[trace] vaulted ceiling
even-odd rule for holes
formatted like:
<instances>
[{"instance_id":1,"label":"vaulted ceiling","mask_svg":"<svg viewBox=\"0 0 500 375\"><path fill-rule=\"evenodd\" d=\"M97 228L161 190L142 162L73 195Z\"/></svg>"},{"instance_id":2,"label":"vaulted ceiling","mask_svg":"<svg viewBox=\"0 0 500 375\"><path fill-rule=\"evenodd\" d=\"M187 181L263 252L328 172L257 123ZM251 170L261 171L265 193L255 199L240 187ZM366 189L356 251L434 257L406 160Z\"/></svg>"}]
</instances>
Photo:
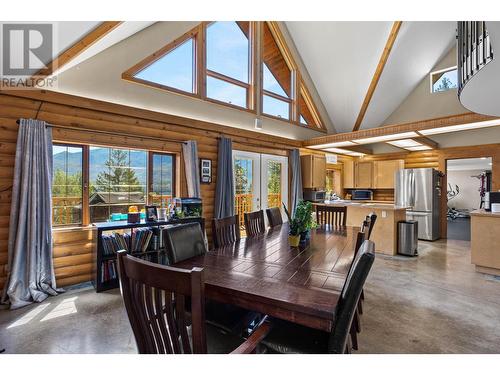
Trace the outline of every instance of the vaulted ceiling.
<instances>
[{"instance_id":1,"label":"vaulted ceiling","mask_svg":"<svg viewBox=\"0 0 500 375\"><path fill-rule=\"evenodd\" d=\"M337 132L352 132L357 117L392 27L393 22L285 22L287 27ZM456 22L408 22L403 22L360 127L364 129L380 126L429 73L435 64L445 56L454 45Z\"/></svg>"},{"instance_id":2,"label":"vaulted ceiling","mask_svg":"<svg viewBox=\"0 0 500 375\"><path fill-rule=\"evenodd\" d=\"M335 129L328 129L340 133L352 131L394 23L389 21L377 22L314 22L298 21L281 24L287 29L329 118ZM381 126L385 121L450 50L454 46L456 22L416 22L404 21L399 31L361 123L360 130ZM144 30L154 22L122 22L56 72L72 85L61 85L65 92L89 96L89 89L97 87L90 81L97 73L95 64L81 64L89 59L99 62L114 60L114 65L125 59L116 45L141 31L138 41L144 42L144 38L153 40L152 33L166 30L175 35L174 29L183 23L166 22L158 27ZM99 26L100 22L54 22L57 26L58 53L62 52ZM141 104L140 95L146 95L143 88L127 86L127 90L139 90L133 97ZM123 90L119 93L105 92L95 94L96 98L105 97L117 97ZM136 63L147 54L141 51L138 56L130 57ZM117 53L106 52L106 58L98 58L112 46ZM289 134L294 138L303 138L304 134ZM108 78L95 76L101 82ZM154 38L161 40L162 36L154 34ZM112 74L119 80L118 71ZM82 70L76 75L75 68ZM185 31L179 29L178 36ZM171 103L176 108L180 107L175 103ZM127 104L135 105L128 100ZM82 79L77 79L80 73ZM72 71L69 75L65 71Z\"/></svg>"}]
</instances>

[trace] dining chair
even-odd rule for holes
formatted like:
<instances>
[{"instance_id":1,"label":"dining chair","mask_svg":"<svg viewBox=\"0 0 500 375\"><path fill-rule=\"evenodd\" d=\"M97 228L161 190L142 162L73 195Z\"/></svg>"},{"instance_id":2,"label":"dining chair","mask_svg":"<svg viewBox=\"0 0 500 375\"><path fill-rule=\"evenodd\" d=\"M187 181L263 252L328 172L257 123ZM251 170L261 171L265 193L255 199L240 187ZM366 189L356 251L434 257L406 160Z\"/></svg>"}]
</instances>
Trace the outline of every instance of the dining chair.
<instances>
[{"instance_id":1,"label":"dining chair","mask_svg":"<svg viewBox=\"0 0 500 375\"><path fill-rule=\"evenodd\" d=\"M266 209L267 219L268 217L269 226L272 228L277 226L283 224L283 222L281 212L279 207L274 207Z\"/></svg>"},{"instance_id":2,"label":"dining chair","mask_svg":"<svg viewBox=\"0 0 500 375\"><path fill-rule=\"evenodd\" d=\"M231 216L219 219L214 218L212 221L212 236L215 248L223 246L232 244L240 240L241 237L239 223L239 215Z\"/></svg>"},{"instance_id":3,"label":"dining chair","mask_svg":"<svg viewBox=\"0 0 500 375\"><path fill-rule=\"evenodd\" d=\"M345 206L342 207L338 206L330 206L316 205L316 217L318 225L323 226L329 225L331 227L341 227L346 226L347 220L347 207Z\"/></svg>"},{"instance_id":4,"label":"dining chair","mask_svg":"<svg viewBox=\"0 0 500 375\"><path fill-rule=\"evenodd\" d=\"M204 290L205 286L203 269L197 268L187 270L156 264L128 255L125 250L119 250L118 255L118 269L122 295L128 316L136 342L140 354L174 354L229 353L242 354L254 352L258 345L269 331L270 327L267 322L262 323L246 341L238 337L226 333L205 323L204 305L205 301ZM190 319L187 316L185 301L190 296Z\"/></svg>"},{"instance_id":5,"label":"dining chair","mask_svg":"<svg viewBox=\"0 0 500 375\"><path fill-rule=\"evenodd\" d=\"M265 232L265 225L263 209L258 211L248 213L244 213L244 221L246 233L248 237L255 236L261 234Z\"/></svg>"},{"instance_id":6,"label":"dining chair","mask_svg":"<svg viewBox=\"0 0 500 375\"><path fill-rule=\"evenodd\" d=\"M360 294L375 258L375 244L367 239L362 245L357 254L350 269L339 297L336 309L332 313L334 317L332 332L324 332L281 320L271 320L272 327L271 331L264 339L262 343L273 353L303 354L308 353L334 353L339 354L350 353L349 335Z\"/></svg>"},{"instance_id":7,"label":"dining chair","mask_svg":"<svg viewBox=\"0 0 500 375\"><path fill-rule=\"evenodd\" d=\"M173 266L177 263L190 258L207 253L203 234L199 223L188 223L174 226L168 226L165 230L165 241L167 256L169 260L169 264ZM242 334L252 322L262 319L262 315L235 306L207 300L205 307L206 317L207 322L225 331L238 335Z\"/></svg>"}]
</instances>

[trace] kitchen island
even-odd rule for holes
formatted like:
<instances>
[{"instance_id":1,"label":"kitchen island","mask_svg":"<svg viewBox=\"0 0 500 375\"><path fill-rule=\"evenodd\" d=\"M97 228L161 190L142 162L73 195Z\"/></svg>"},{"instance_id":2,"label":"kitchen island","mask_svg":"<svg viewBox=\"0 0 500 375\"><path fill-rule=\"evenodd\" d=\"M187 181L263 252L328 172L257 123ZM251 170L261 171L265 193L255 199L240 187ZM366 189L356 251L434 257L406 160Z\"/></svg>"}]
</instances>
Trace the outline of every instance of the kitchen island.
<instances>
[{"instance_id":1,"label":"kitchen island","mask_svg":"<svg viewBox=\"0 0 500 375\"><path fill-rule=\"evenodd\" d=\"M374 212L377 216L377 220L372 233L371 238L375 243L375 251L381 253L388 255L397 255L397 223L402 220L406 220L406 207L401 207L397 206L392 203L347 201L341 200L339 201L332 201L325 203L314 203L315 206L343 206L347 207L347 226L360 226L367 215Z\"/></svg>"},{"instance_id":2,"label":"kitchen island","mask_svg":"<svg viewBox=\"0 0 500 375\"><path fill-rule=\"evenodd\" d=\"M494 275L500 275L500 247L499 243L500 225L500 213L494 213L480 209L471 212L471 261L476 267L476 271Z\"/></svg>"}]
</instances>

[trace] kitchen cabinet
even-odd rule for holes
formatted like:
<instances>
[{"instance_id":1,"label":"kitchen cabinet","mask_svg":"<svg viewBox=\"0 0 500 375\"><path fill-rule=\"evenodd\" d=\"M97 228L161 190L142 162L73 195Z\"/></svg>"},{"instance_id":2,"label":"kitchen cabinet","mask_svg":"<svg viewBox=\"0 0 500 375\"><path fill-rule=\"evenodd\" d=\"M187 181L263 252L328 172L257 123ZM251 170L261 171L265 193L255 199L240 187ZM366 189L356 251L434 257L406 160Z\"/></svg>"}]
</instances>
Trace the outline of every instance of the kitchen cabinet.
<instances>
[{"instance_id":1,"label":"kitchen cabinet","mask_svg":"<svg viewBox=\"0 0 500 375\"><path fill-rule=\"evenodd\" d=\"M355 184L354 161L350 160L346 160L343 164L343 188L348 189L350 189L355 188Z\"/></svg>"},{"instance_id":2,"label":"kitchen cabinet","mask_svg":"<svg viewBox=\"0 0 500 375\"><path fill-rule=\"evenodd\" d=\"M355 188L373 188L373 162L369 161L359 161L355 163Z\"/></svg>"},{"instance_id":3,"label":"kitchen cabinet","mask_svg":"<svg viewBox=\"0 0 500 375\"><path fill-rule=\"evenodd\" d=\"M395 176L395 172L401 169L404 169L404 160L388 160L384 161L375 161L373 166L374 170L374 176L373 183L372 187L376 189L392 189L395 187L394 182Z\"/></svg>"},{"instance_id":4,"label":"kitchen cabinet","mask_svg":"<svg viewBox=\"0 0 500 375\"><path fill-rule=\"evenodd\" d=\"M326 185L326 160L325 156L317 155L301 155L301 164L302 178L303 188L314 189L325 189Z\"/></svg>"}]
</instances>

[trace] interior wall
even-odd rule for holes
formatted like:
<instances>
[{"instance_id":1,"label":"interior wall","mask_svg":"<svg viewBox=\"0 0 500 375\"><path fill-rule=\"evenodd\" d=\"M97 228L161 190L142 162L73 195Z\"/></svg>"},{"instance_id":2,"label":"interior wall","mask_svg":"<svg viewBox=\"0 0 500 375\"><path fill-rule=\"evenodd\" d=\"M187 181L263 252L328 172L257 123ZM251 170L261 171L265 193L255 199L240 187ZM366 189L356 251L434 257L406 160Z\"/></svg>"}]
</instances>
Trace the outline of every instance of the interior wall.
<instances>
[{"instance_id":1,"label":"interior wall","mask_svg":"<svg viewBox=\"0 0 500 375\"><path fill-rule=\"evenodd\" d=\"M170 21L168 22L158 22L59 75L57 91L69 94L165 113L206 121L248 130L255 130L256 113L246 110L234 109L224 105L220 105L183 95L123 80L120 75L146 57L150 55L198 25L196 21ZM323 135L325 133L262 116L262 128L260 132L295 139L305 139ZM315 100L326 127L331 133L334 129L314 87L309 75L305 74L304 79ZM291 48L295 59L300 67L304 66L295 48ZM284 37L289 41L288 33Z\"/></svg>"},{"instance_id":2,"label":"interior wall","mask_svg":"<svg viewBox=\"0 0 500 375\"><path fill-rule=\"evenodd\" d=\"M461 170L459 171L448 171L447 174L448 190L451 184L452 190L456 190L455 186L459 186L459 193L455 197L448 201L448 206L457 209L465 209L470 210L479 209L481 200L479 193L480 185L480 181L478 178L472 177L480 174L484 170Z\"/></svg>"},{"instance_id":3,"label":"interior wall","mask_svg":"<svg viewBox=\"0 0 500 375\"><path fill-rule=\"evenodd\" d=\"M16 92L9 94L0 94L0 129L2 136L0 143L0 290L6 280L7 248L12 187L18 126L15 121L20 118L37 118L55 126L53 130L53 139L60 142L104 145L174 152L181 156L181 141L197 140L199 157L212 160L212 184L201 184L201 194L204 206L203 213L206 223L207 234L210 241L211 233L211 220L213 216L217 170L218 137L222 135L232 138L234 149L267 153L288 156L288 150L300 145L295 141L193 120L160 114L56 93L33 91L24 95ZM92 252L95 245L95 230L91 227L69 229L57 229L54 233L54 267L58 285L63 286L91 280L94 263ZM180 162L180 189L179 196L187 195L182 161Z\"/></svg>"},{"instance_id":4,"label":"interior wall","mask_svg":"<svg viewBox=\"0 0 500 375\"><path fill-rule=\"evenodd\" d=\"M430 80L429 75L426 75L419 84L407 97L391 115L384 121L384 125L404 123L421 120L441 117L469 112L466 108L462 106L458 99L456 88L445 92L430 93ZM438 63L434 67L431 71L439 70L451 67L457 65L456 56L456 48L452 48L448 54Z\"/></svg>"}]
</instances>

